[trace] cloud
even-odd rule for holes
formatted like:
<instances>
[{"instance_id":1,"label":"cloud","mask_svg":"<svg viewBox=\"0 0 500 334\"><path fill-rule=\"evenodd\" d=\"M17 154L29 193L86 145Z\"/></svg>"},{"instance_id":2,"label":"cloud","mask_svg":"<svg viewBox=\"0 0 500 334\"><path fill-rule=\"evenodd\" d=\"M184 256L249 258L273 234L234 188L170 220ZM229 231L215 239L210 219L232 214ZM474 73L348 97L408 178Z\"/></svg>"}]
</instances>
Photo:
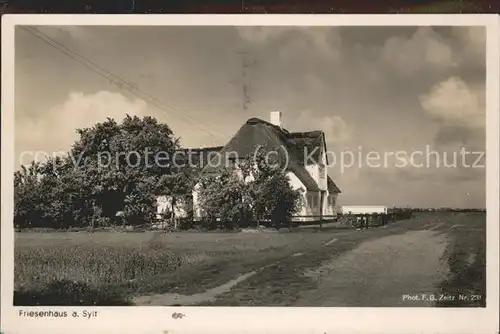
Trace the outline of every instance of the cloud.
<instances>
[{"instance_id":1,"label":"cloud","mask_svg":"<svg viewBox=\"0 0 500 334\"><path fill-rule=\"evenodd\" d=\"M341 39L339 34L332 29L324 28L306 28L299 31L289 43L286 48L283 48L280 53L283 58L289 57L301 52L310 52L314 51L318 52L318 56L325 56L332 60L339 60L341 56Z\"/></svg>"},{"instance_id":2,"label":"cloud","mask_svg":"<svg viewBox=\"0 0 500 334\"><path fill-rule=\"evenodd\" d=\"M452 34L462 40L464 44L468 44L472 43L475 47L483 47L483 50L486 43L486 28L482 26L453 26L452 29Z\"/></svg>"},{"instance_id":3,"label":"cloud","mask_svg":"<svg viewBox=\"0 0 500 334\"><path fill-rule=\"evenodd\" d=\"M457 42L457 47L461 52L460 62L464 64L463 65L485 67L486 65L486 31L485 27L452 27L452 35Z\"/></svg>"},{"instance_id":4,"label":"cloud","mask_svg":"<svg viewBox=\"0 0 500 334\"><path fill-rule=\"evenodd\" d=\"M283 43L279 53L280 57L287 59L296 57L298 53L304 52L311 53L316 52L315 56L326 56L336 60L340 57L341 39L339 30L331 27L309 27L292 26L288 27L237 27L237 31L240 38L246 42L260 46L267 44Z\"/></svg>"},{"instance_id":5,"label":"cloud","mask_svg":"<svg viewBox=\"0 0 500 334\"><path fill-rule=\"evenodd\" d=\"M315 116L311 110L301 111L299 116L295 121L296 127L301 129L303 131L322 130L325 134L327 144L344 145L348 143L352 138L352 130L342 118L342 117L334 115L330 116Z\"/></svg>"},{"instance_id":6,"label":"cloud","mask_svg":"<svg viewBox=\"0 0 500 334\"><path fill-rule=\"evenodd\" d=\"M485 114L484 91L473 90L461 79L457 77L451 77L446 80L437 84L431 88L430 92L420 98L421 105L427 113L436 119L448 125L462 126L469 128L485 127Z\"/></svg>"},{"instance_id":7,"label":"cloud","mask_svg":"<svg viewBox=\"0 0 500 334\"><path fill-rule=\"evenodd\" d=\"M86 36L79 36L80 30L55 32L59 27L48 28L44 31L69 47L82 53L93 49L90 59L120 75L135 81L152 96L157 96L207 127L216 137L200 131L170 109L164 112L117 94L108 93L87 94L109 89L88 70L71 62L58 61L59 72L72 74L47 82L54 65L54 50L24 34L16 34L16 55L33 54L32 60L19 62L22 75L16 76L16 106L24 106L31 114L16 109L16 149L64 150L76 139L74 128L92 125L109 115L120 119L126 112L151 115L168 124L186 147L223 145L247 118L268 116L266 110L284 110L285 126L292 131L324 130L329 150L337 153L348 150L355 151L358 146L379 152L418 149L428 144L440 152L454 152L463 145L470 151L484 149L485 143L484 114L485 66L485 31L478 27L348 27L342 28L318 27L230 27L200 32L191 28L140 28L85 27ZM484 175L481 170L461 169L373 169L352 167L342 173L337 165L329 169L329 173L342 189L341 201L346 204L396 204L468 206L484 203ZM248 84L252 102L246 112L241 109L240 81ZM151 50L150 54L163 54L161 58L137 63L138 56L145 56L137 49L137 43ZM239 51L246 51L257 64L243 71ZM225 119L215 129L213 119ZM68 96L69 91L81 91L80 95ZM69 108L81 111L71 114Z\"/></svg>"},{"instance_id":8,"label":"cloud","mask_svg":"<svg viewBox=\"0 0 500 334\"><path fill-rule=\"evenodd\" d=\"M457 77L451 77L433 86L428 93L420 97L420 102L424 111L437 122L439 128L435 138L436 143L442 145L457 143L464 145L484 147L485 143L485 92L484 87L471 87L461 79Z\"/></svg>"},{"instance_id":9,"label":"cloud","mask_svg":"<svg viewBox=\"0 0 500 334\"><path fill-rule=\"evenodd\" d=\"M405 74L416 74L416 72L427 68L436 69L448 68L457 66L457 60L452 48L447 41L443 38L430 27L419 27L415 33L409 38L399 36L395 36L387 39L382 48L380 55L381 59L385 64L395 68L399 72Z\"/></svg>"},{"instance_id":10,"label":"cloud","mask_svg":"<svg viewBox=\"0 0 500 334\"><path fill-rule=\"evenodd\" d=\"M241 27L236 27L238 35L244 40L248 42L259 44L268 43L273 41L280 37L284 34L289 32L300 31L300 27L279 27L257 26L239 26Z\"/></svg>"},{"instance_id":11,"label":"cloud","mask_svg":"<svg viewBox=\"0 0 500 334\"><path fill-rule=\"evenodd\" d=\"M62 151L66 152L78 137L76 128L92 127L95 123L104 121L107 117L114 118L118 123L128 114L142 116L148 114L146 102L139 99L131 100L121 94L107 91L101 91L94 94L86 94L79 92L70 93L65 102L52 108L35 119L31 118L20 120L16 127L16 149L19 156L23 152L43 151L50 155ZM34 157L30 153L23 153L21 164L27 163Z\"/></svg>"}]
</instances>

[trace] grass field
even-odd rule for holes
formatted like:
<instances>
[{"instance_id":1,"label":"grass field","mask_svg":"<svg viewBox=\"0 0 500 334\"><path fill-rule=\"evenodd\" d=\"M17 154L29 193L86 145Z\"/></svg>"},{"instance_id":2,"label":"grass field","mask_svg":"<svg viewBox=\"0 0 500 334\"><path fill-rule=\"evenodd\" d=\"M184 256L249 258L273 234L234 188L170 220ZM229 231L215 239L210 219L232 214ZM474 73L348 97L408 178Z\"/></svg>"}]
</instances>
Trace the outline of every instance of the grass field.
<instances>
[{"instance_id":1,"label":"grass field","mask_svg":"<svg viewBox=\"0 0 500 334\"><path fill-rule=\"evenodd\" d=\"M120 304L127 304L127 296L145 293L174 291L182 293L193 293L200 292L224 282L243 272L256 269L271 261L286 257L295 252L320 244L329 238L328 234L307 232L303 233L186 233L167 234L154 232L135 233L101 232L96 233L74 232L34 233L16 233L15 252L15 301L23 305L30 304L93 304L97 305Z\"/></svg>"},{"instance_id":2,"label":"grass field","mask_svg":"<svg viewBox=\"0 0 500 334\"><path fill-rule=\"evenodd\" d=\"M461 300L446 300L438 301L437 306L446 307L486 307L486 218L484 214L475 214L473 215L460 215L452 220L451 227L447 230L448 242L447 248L442 257L447 264L449 271L449 277L441 283L439 287L442 294L447 295L462 296L467 299Z\"/></svg>"},{"instance_id":3,"label":"grass field","mask_svg":"<svg viewBox=\"0 0 500 334\"><path fill-rule=\"evenodd\" d=\"M279 306L294 305L297 301L297 296L304 291L317 289L315 283L300 273L306 270L314 269L336 254L342 254L354 249L366 241L434 228L435 233L445 234L447 241L446 251L441 255L449 273L447 279L443 280L438 288L443 293L457 293L482 296L477 300L445 302L435 306L484 306L485 296L485 214L424 213L405 221L396 222L384 228L375 228L364 231L323 229L319 232L313 229L286 233L270 232L248 233L208 233L182 232L169 234L154 232L133 233L129 232L56 232L44 233L24 232L16 233L15 244L15 285L14 305L130 305L132 297L152 294L173 293L189 295L215 288L243 274L267 267L217 298L215 302L200 303L200 305L218 305ZM356 262L353 266L363 267L364 263ZM335 238L335 243L329 244Z\"/></svg>"}]
</instances>

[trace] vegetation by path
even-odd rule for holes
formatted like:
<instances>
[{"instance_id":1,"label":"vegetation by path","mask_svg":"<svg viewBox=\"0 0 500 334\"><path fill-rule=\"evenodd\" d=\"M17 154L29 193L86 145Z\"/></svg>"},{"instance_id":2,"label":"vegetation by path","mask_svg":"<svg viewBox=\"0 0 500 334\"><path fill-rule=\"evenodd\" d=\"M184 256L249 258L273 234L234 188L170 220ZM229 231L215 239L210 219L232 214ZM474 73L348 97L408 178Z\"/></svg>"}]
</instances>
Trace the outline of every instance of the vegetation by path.
<instances>
[{"instance_id":1,"label":"vegetation by path","mask_svg":"<svg viewBox=\"0 0 500 334\"><path fill-rule=\"evenodd\" d=\"M444 296L452 296L455 298L444 299L437 301L436 306L443 307L486 307L486 246L485 217L473 216L477 219L470 219L470 217L464 215L460 215L453 219L453 224L447 233L448 243L446 250L443 255L443 259L446 263L449 269L449 274L447 278L441 282L438 286L440 293Z\"/></svg>"}]
</instances>

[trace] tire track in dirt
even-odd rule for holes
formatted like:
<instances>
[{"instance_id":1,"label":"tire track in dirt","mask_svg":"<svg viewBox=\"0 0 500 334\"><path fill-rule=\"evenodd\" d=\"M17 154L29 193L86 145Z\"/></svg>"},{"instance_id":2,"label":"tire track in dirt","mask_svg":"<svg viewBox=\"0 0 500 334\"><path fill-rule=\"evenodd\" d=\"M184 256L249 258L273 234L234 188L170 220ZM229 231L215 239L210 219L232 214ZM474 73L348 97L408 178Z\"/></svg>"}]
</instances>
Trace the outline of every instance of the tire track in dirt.
<instances>
[{"instance_id":1,"label":"tire track in dirt","mask_svg":"<svg viewBox=\"0 0 500 334\"><path fill-rule=\"evenodd\" d=\"M183 306L194 305L202 302L213 301L218 296L231 290L232 287L238 284L256 274L258 271L253 271L242 275L222 285L204 292L190 295L183 295L175 293L169 293L157 294L141 296L133 298L134 305L139 306L172 306L179 305Z\"/></svg>"},{"instance_id":2,"label":"tire track in dirt","mask_svg":"<svg viewBox=\"0 0 500 334\"><path fill-rule=\"evenodd\" d=\"M408 232L404 234L389 236L365 242L356 248L328 261L318 268L306 272L303 274L317 282L319 288L301 293L295 306L316 306L349 307L374 306L399 307L432 306L433 302L424 300L418 301L403 300L403 295L407 294L412 295L426 293L436 293L436 286L447 274L446 266L440 260L447 243L445 236L429 230Z\"/></svg>"},{"instance_id":3,"label":"tire track in dirt","mask_svg":"<svg viewBox=\"0 0 500 334\"><path fill-rule=\"evenodd\" d=\"M212 289L210 289L204 292L190 295L185 295L174 293L167 293L157 294L138 296L133 298L133 303L138 306L142 305L157 306L188 305L195 305L202 302L207 302L214 301L219 296L230 291L234 287L258 273L258 272L275 265L279 264L280 261L275 261L256 270L240 275L234 279L229 281L226 283ZM336 237L322 244L325 246L329 246L338 240ZM292 255L293 257L302 256L307 252L300 252Z\"/></svg>"},{"instance_id":4,"label":"tire track in dirt","mask_svg":"<svg viewBox=\"0 0 500 334\"><path fill-rule=\"evenodd\" d=\"M305 275L317 281L319 285L319 289L311 291L300 296L297 306L307 305L312 306L342 306L346 303L355 303L348 306L367 306L364 299L360 305L357 304L359 298L351 295L361 295L365 294L361 289L366 289L363 284L359 285L358 278L363 277L370 281L374 281L374 273L369 272L375 270L384 273L384 268L373 268L373 263L378 263L383 266L392 250L396 254L395 263L408 260L415 263L416 268L421 262L418 256L423 253L418 249L414 249L416 243L427 250L433 249L420 240L411 241L416 238L424 240L437 238L431 230L425 231L414 231L364 242L359 247L340 256L336 256L319 268L305 273ZM184 295L176 293L170 293L152 294L133 297L132 302L136 305L164 306L195 305L202 303L215 301L220 296L267 268L278 265L281 261L275 261L253 271L244 273L221 285L203 292L190 295ZM343 294L333 295L331 291L325 291L332 282L339 285L338 290L345 290ZM328 252L327 247L337 242L343 235L338 233L336 237L321 244ZM444 250L446 242L441 240L434 245L440 248L435 252L438 259ZM293 257L302 257L311 251L304 251L290 255ZM356 283L360 286L347 286L340 281L344 275L345 283ZM391 282L389 277L380 277L377 279L383 283ZM433 264L428 266L432 271L441 266ZM412 273L403 265L401 270ZM428 290L417 291L423 293L432 292ZM380 300L380 297L373 297L374 301ZM403 293L413 293L412 289ZM325 294L319 299L317 294ZM408 253L417 252L408 257ZM357 269L353 270L354 266L357 262ZM391 302L390 306L398 306ZM398 247L403 249L394 251ZM401 297L403 292L397 296Z\"/></svg>"}]
</instances>

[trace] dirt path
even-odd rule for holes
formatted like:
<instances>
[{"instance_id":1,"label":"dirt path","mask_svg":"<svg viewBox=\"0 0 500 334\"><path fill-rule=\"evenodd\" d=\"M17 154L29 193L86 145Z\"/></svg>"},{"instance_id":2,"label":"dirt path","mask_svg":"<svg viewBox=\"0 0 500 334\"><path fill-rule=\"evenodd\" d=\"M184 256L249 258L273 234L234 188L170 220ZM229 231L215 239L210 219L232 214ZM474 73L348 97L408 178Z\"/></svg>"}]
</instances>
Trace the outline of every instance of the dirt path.
<instances>
[{"instance_id":1,"label":"dirt path","mask_svg":"<svg viewBox=\"0 0 500 334\"><path fill-rule=\"evenodd\" d=\"M436 287L445 277L447 273L445 264L440 261L447 244L445 234L438 234L436 226L425 230L415 230L400 234L386 236L362 242L358 247L335 255L315 269L303 272L303 275L317 282L317 288L300 292L293 306L330 306L334 307L351 306L421 307L434 305L433 300L423 300L420 295L436 293ZM158 306L177 305L197 305L201 303L219 301L220 296L232 296L233 289L238 286L246 292L249 288L244 286L248 279L277 264L273 262L254 271L245 273L219 286L201 293L186 295L167 293L133 297L134 305L154 305ZM345 238L356 236L360 237L373 231L352 231L344 235L340 234L324 243L325 252L336 251L330 246ZM291 258L302 258L310 252L292 253ZM232 297L230 305L239 305L239 299ZM300 272L300 260L296 268ZM255 295L257 290L251 289ZM419 300L415 300L416 295Z\"/></svg>"},{"instance_id":2,"label":"dirt path","mask_svg":"<svg viewBox=\"0 0 500 334\"><path fill-rule=\"evenodd\" d=\"M429 300L409 300L407 296L405 301L403 296L409 295L413 296L428 293L436 293L435 286L446 276L446 266L439 260L446 247L446 238L430 230L408 232L404 234L386 237L362 243L358 248L331 259L315 270L303 274L318 282L318 289L308 291L301 294L296 306L384 306L389 307L400 306L432 306L433 302Z\"/></svg>"},{"instance_id":3,"label":"dirt path","mask_svg":"<svg viewBox=\"0 0 500 334\"><path fill-rule=\"evenodd\" d=\"M179 305L183 306L196 305L205 302L210 302L216 300L219 296L229 292L232 288L258 273L258 272L277 264L279 262L273 262L264 266L263 266L257 270L242 274L235 278L217 287L208 290L204 292L190 295L185 295L174 293L167 293L143 295L132 298L132 303L137 306L172 306ZM324 243L325 246L331 245L339 239L334 238ZM300 252L292 254L293 257L301 256L305 254Z\"/></svg>"},{"instance_id":4,"label":"dirt path","mask_svg":"<svg viewBox=\"0 0 500 334\"><path fill-rule=\"evenodd\" d=\"M202 302L213 301L218 296L231 290L231 288L243 281L256 274L256 271L252 271L236 278L222 285L204 292L191 295L184 295L173 293L168 293L149 295L135 297L133 300L134 305L139 306L173 306L178 305L185 306L194 305Z\"/></svg>"}]
</instances>

